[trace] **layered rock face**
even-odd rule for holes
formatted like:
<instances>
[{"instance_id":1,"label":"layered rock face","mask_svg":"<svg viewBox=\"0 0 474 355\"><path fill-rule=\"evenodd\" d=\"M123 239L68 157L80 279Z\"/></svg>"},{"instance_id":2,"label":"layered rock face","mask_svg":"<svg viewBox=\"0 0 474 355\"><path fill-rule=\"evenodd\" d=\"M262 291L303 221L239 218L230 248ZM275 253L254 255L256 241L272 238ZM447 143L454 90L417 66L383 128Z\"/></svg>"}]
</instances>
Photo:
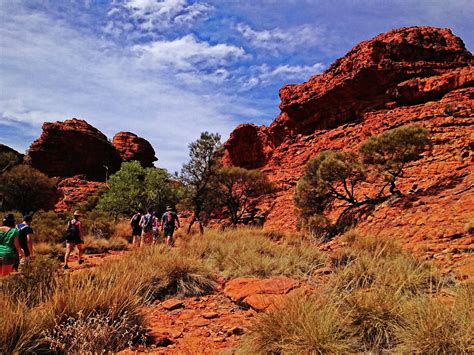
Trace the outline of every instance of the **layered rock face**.
<instances>
[{"instance_id":1,"label":"layered rock face","mask_svg":"<svg viewBox=\"0 0 474 355\"><path fill-rule=\"evenodd\" d=\"M380 205L368 219L358 226L370 232L397 236L433 255L437 255L446 248L459 250L473 247L473 238L464 231L464 224L474 215L474 179L473 172L474 152L474 94L473 55L465 49L461 39L453 35L450 30L426 27L412 27L390 31L358 45L342 58L338 60L325 72L300 85L287 85L280 90L282 112L269 127L238 126L226 143L225 164L247 167L259 167L279 187L279 193L260 208L267 210L266 228L295 230L297 217L293 202L294 187L301 176L306 162L323 150L332 149L357 150L361 142L370 136L403 125L420 124L430 130L433 147L422 159L410 164L398 185L407 197L396 203ZM240 152L253 152L245 156Z\"/></svg>"},{"instance_id":2,"label":"layered rock face","mask_svg":"<svg viewBox=\"0 0 474 355\"><path fill-rule=\"evenodd\" d=\"M105 166L108 167L109 173L113 173L119 169L122 161L119 153L116 149L108 140L104 134L83 120L71 119L63 122L43 123L43 134L30 146L29 150L32 166L41 171L49 176L64 177L68 177L78 175L85 175L89 180L98 181L104 181L106 176L106 170Z\"/></svg>"},{"instance_id":3,"label":"layered rock face","mask_svg":"<svg viewBox=\"0 0 474 355\"><path fill-rule=\"evenodd\" d=\"M429 27L411 27L391 31L359 44L343 57L334 62L323 74L312 77L308 82L297 85L286 85L280 91L281 113L269 127L254 127L253 136L259 137L258 141L250 138L250 144L246 144L248 127L244 125L237 127L226 144L227 151L226 160L228 164L243 166L263 166L271 156L275 148L286 140L299 134L309 135L318 130L334 128L349 122L363 121L365 113L409 104L420 103L439 98L451 89L472 86L472 56L460 38L453 35L449 29L441 29ZM251 146L253 155L249 161L242 161L238 151Z\"/></svg>"},{"instance_id":4,"label":"layered rock face","mask_svg":"<svg viewBox=\"0 0 474 355\"><path fill-rule=\"evenodd\" d=\"M150 143L146 140L130 132L119 132L113 137L112 143L117 150L118 150L123 161L130 161L135 160L140 161L143 167L152 167L154 162L157 161L154 150Z\"/></svg>"}]
</instances>

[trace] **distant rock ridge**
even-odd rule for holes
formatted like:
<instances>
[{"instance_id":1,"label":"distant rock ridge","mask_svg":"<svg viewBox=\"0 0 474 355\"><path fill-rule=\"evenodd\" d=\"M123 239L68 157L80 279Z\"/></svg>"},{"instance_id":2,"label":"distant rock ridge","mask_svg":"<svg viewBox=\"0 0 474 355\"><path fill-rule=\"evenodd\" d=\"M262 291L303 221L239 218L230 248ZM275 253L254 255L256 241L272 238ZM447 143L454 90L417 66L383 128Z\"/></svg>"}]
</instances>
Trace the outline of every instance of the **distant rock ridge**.
<instances>
[{"instance_id":1,"label":"distant rock ridge","mask_svg":"<svg viewBox=\"0 0 474 355\"><path fill-rule=\"evenodd\" d=\"M312 77L305 83L298 85L286 85L280 91L280 114L269 127L245 124L237 127L225 144L224 164L259 169L277 186L277 193L260 204L260 211L267 216L264 228L278 230L296 230L298 214L293 201L295 185L303 173L306 162L324 150L332 149L357 150L361 142L371 136L393 128L417 123L429 129L433 148L421 159L408 165L398 185L405 196L397 202L387 203L377 206L373 212L358 224L358 228L371 234L399 238L407 247L448 263L463 262L465 255L464 250L474 250L474 239L464 227L474 214L474 63L472 54L466 49L463 42L448 29L425 27L409 27L394 30L377 36L356 46L343 57L335 61L324 73Z\"/></svg>"},{"instance_id":2,"label":"distant rock ridge","mask_svg":"<svg viewBox=\"0 0 474 355\"><path fill-rule=\"evenodd\" d=\"M23 160L24 157L25 156L14 149L6 145L0 143L0 154L7 153L11 153L15 155L20 161Z\"/></svg>"},{"instance_id":3,"label":"distant rock ridge","mask_svg":"<svg viewBox=\"0 0 474 355\"><path fill-rule=\"evenodd\" d=\"M104 134L84 120L74 118L60 122L47 122L43 124L43 131L41 135L30 147L28 153L31 159L32 166L51 177L65 178L80 175L91 181L105 181L107 175L118 171L122 162L134 159L140 161L142 165L147 167L152 166L155 160L154 151L150 143L132 133L122 132L116 135L114 143L110 142Z\"/></svg>"}]
</instances>

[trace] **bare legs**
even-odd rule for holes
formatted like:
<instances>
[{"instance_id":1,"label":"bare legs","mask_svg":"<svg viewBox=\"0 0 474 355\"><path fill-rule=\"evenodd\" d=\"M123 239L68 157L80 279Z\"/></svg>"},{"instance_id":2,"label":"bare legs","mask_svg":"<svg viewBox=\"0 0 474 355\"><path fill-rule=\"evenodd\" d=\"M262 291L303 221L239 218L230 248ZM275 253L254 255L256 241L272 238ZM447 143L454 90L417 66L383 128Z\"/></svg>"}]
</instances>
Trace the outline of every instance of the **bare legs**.
<instances>
[{"instance_id":1,"label":"bare legs","mask_svg":"<svg viewBox=\"0 0 474 355\"><path fill-rule=\"evenodd\" d=\"M83 244L66 243L66 251L64 259L64 264L65 268L68 268L68 263L70 255L74 247L75 246L76 246L78 250L79 262L81 263L83 251Z\"/></svg>"}]
</instances>

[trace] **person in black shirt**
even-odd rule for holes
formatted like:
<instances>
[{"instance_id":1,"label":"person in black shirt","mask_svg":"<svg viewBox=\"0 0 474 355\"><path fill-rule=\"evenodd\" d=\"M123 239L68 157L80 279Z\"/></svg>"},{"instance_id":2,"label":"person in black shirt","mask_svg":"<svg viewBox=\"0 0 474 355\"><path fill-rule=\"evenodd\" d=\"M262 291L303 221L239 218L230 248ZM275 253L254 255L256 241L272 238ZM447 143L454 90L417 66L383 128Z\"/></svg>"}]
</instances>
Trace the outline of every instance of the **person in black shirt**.
<instances>
[{"instance_id":1,"label":"person in black shirt","mask_svg":"<svg viewBox=\"0 0 474 355\"><path fill-rule=\"evenodd\" d=\"M32 215L25 215L22 223L18 224L17 229L18 227L19 233L19 242L20 246L24 253L26 259L33 255L33 230L31 226L32 220Z\"/></svg>"}]
</instances>

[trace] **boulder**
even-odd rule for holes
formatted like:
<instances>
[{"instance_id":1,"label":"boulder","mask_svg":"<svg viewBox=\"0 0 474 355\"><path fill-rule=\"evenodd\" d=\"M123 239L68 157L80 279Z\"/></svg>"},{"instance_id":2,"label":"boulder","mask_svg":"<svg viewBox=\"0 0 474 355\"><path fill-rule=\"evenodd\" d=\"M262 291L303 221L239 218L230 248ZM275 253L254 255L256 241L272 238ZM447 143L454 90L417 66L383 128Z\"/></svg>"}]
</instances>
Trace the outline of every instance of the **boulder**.
<instances>
[{"instance_id":1,"label":"boulder","mask_svg":"<svg viewBox=\"0 0 474 355\"><path fill-rule=\"evenodd\" d=\"M122 159L124 162L135 160L139 161L143 167L152 167L154 162L157 161L154 150L152 146L147 140L136 135L130 132L119 132L113 137L112 143L119 152Z\"/></svg>"},{"instance_id":2,"label":"boulder","mask_svg":"<svg viewBox=\"0 0 474 355\"><path fill-rule=\"evenodd\" d=\"M83 120L73 118L62 122L48 122L43 124L43 130L42 135L29 147L29 154L32 166L51 177L70 177L78 175L84 175L88 180L97 181L105 181L108 168L108 175L116 172L120 167L122 160L119 153L116 149L108 140L104 134Z\"/></svg>"},{"instance_id":3,"label":"boulder","mask_svg":"<svg viewBox=\"0 0 474 355\"><path fill-rule=\"evenodd\" d=\"M263 311L272 305L277 304L283 301L283 296L287 295L289 292L300 287L300 282L296 280L286 277L274 277L268 279L246 278L238 278L230 281L225 285L224 292L225 295L235 302L246 304L256 310Z\"/></svg>"}]
</instances>

